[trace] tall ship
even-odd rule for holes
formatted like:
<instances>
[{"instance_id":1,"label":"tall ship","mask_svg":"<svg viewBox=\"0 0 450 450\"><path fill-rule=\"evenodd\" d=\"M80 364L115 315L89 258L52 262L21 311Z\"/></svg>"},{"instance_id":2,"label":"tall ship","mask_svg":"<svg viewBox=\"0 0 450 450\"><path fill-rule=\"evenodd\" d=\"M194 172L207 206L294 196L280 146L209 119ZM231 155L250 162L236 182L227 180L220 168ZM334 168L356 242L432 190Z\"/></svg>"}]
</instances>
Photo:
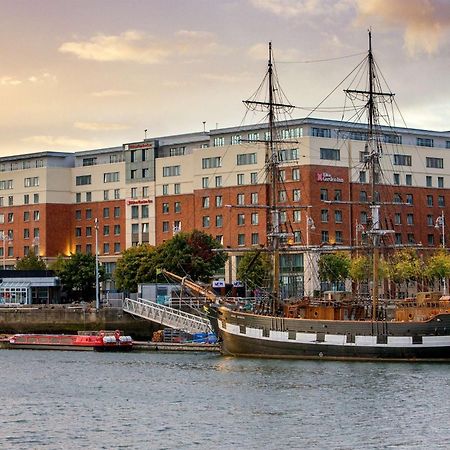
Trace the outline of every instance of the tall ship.
<instances>
[{"instance_id":1,"label":"tall ship","mask_svg":"<svg viewBox=\"0 0 450 450\"><path fill-rule=\"evenodd\" d=\"M369 300L362 301L358 296L330 292L323 298L303 297L299 299L283 298L283 290L280 284L280 259L287 236L281 225L280 214L284 207L277 204L281 165L276 127L278 110L293 109L292 105L278 95L282 91L275 77L272 49L269 43L268 66L266 76L268 91L264 101L252 100L245 102L249 107L266 111L268 120L266 151L267 188L269 203L264 206L268 214L268 240L266 248L259 251L271 254L272 268L272 288L264 303L247 310L220 296L209 308L211 324L221 343L221 350L224 355L274 358L412 361L450 361L450 297L433 292L418 293L416 297L390 303L380 300L379 290L380 250L384 237L393 232L382 227L382 203L377 195L377 183L381 174L380 159L383 151L380 129L378 103L393 94L381 90L372 51L372 41L370 30L367 58L366 88L345 91L348 96L363 98L367 121L365 164L370 175L370 227L367 231L367 246L370 250L372 279Z\"/></svg>"}]
</instances>

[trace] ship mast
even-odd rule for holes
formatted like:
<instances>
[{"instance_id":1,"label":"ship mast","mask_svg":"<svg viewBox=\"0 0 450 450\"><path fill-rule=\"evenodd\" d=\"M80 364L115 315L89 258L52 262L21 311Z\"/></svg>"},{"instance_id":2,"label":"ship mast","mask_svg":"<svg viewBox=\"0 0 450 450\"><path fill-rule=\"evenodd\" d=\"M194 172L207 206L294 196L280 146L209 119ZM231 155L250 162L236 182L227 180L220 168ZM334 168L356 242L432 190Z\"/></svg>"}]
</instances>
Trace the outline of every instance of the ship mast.
<instances>
[{"instance_id":1,"label":"ship mast","mask_svg":"<svg viewBox=\"0 0 450 450\"><path fill-rule=\"evenodd\" d=\"M392 231L380 229L380 204L377 189L378 177L380 173L380 159L382 151L379 128L378 111L376 101L376 97L391 97L395 94L375 91L374 83L376 79L375 66L372 50L372 42L371 29L368 32L369 45L367 58L368 64L368 90L346 90L346 94L362 94L367 100L366 106L367 110L368 122L367 142L365 151L367 155L366 162L369 168L370 172L371 200L370 204L372 220L371 228L368 232L372 240L372 321L377 319L379 288L379 271L380 249L381 236Z\"/></svg>"}]
</instances>

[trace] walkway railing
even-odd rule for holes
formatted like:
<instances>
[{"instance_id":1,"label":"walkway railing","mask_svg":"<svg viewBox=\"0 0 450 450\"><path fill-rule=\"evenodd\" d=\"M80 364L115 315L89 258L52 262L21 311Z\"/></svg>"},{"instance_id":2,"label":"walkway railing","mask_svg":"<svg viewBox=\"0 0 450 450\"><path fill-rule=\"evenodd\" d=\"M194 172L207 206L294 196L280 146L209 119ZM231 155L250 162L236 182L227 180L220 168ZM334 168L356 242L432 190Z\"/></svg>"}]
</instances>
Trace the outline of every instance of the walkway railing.
<instances>
[{"instance_id":1,"label":"walkway railing","mask_svg":"<svg viewBox=\"0 0 450 450\"><path fill-rule=\"evenodd\" d=\"M172 328L181 330L191 334L198 333L207 333L211 332L211 326L209 320L205 318L191 314L141 298L134 300L126 297L123 301L123 311L163 325Z\"/></svg>"}]
</instances>

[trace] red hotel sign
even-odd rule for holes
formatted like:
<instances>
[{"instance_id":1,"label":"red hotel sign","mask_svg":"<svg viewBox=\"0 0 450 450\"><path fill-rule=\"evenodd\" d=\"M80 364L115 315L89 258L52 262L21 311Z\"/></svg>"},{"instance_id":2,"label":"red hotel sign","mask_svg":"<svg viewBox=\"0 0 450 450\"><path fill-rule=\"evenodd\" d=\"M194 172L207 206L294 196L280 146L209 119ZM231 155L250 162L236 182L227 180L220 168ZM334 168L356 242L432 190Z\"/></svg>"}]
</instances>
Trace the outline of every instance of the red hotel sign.
<instances>
[{"instance_id":1,"label":"red hotel sign","mask_svg":"<svg viewBox=\"0 0 450 450\"><path fill-rule=\"evenodd\" d=\"M136 200L132 199L128 199L127 201L127 205L132 205L149 204L154 202L150 199L138 199Z\"/></svg>"},{"instance_id":2,"label":"red hotel sign","mask_svg":"<svg viewBox=\"0 0 450 450\"><path fill-rule=\"evenodd\" d=\"M321 173L316 173L316 181L321 182L332 182L343 183L344 181L344 179L339 177L332 176L332 175L326 172L319 172Z\"/></svg>"}]
</instances>

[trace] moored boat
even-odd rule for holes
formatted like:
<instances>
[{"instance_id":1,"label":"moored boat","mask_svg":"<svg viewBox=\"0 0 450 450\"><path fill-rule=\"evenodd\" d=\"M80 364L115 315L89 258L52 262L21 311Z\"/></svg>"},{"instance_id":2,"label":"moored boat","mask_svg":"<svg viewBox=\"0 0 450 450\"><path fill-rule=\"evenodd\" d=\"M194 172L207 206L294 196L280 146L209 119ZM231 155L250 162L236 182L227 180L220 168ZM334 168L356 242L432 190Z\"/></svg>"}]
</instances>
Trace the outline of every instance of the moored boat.
<instances>
[{"instance_id":1,"label":"moored boat","mask_svg":"<svg viewBox=\"0 0 450 450\"><path fill-rule=\"evenodd\" d=\"M18 334L11 336L8 340L9 348L31 349L54 350L80 350L109 351L130 351L133 346L133 341L131 337L121 335L120 330L112 332L107 332L101 331L94 334L79 334L75 335L53 334Z\"/></svg>"}]
</instances>

